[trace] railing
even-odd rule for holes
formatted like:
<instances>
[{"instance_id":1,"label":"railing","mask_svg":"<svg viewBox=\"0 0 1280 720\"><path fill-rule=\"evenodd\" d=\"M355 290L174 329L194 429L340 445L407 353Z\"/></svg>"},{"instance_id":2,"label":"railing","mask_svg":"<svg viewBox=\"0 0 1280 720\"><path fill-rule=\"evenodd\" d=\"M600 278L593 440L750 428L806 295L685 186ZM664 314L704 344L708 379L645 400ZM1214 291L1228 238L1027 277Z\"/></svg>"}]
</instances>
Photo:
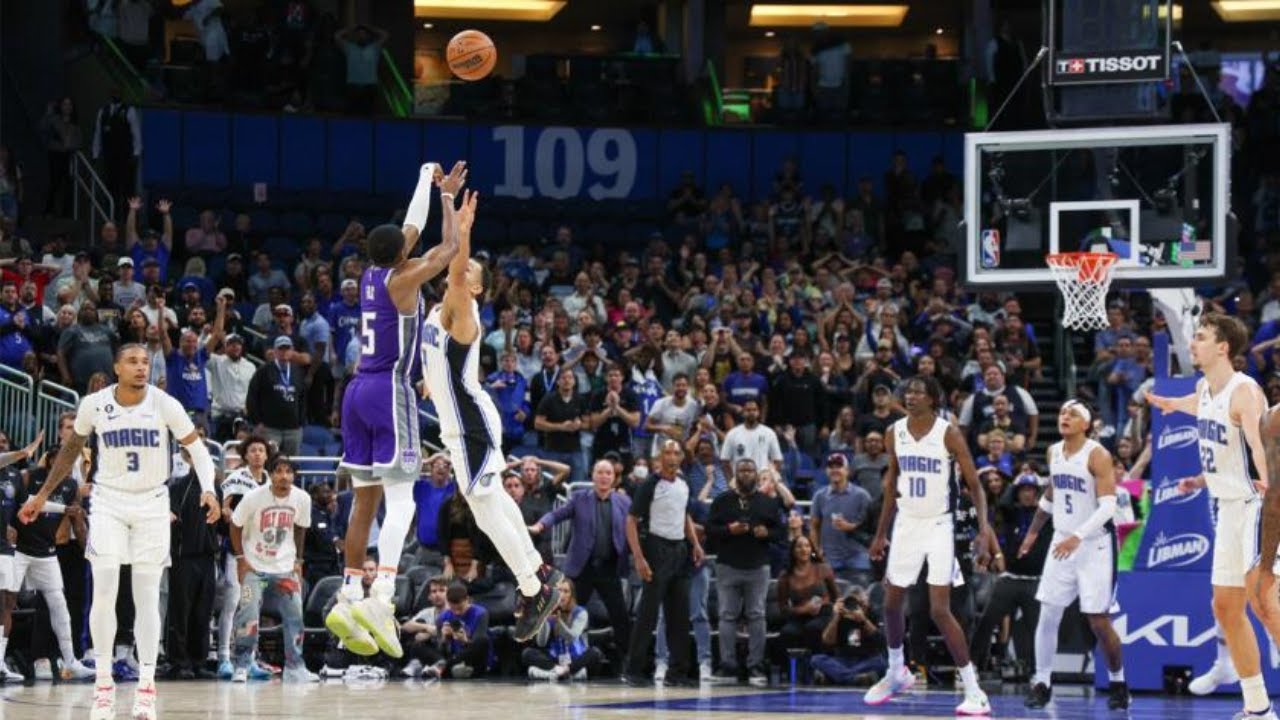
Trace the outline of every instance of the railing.
<instances>
[{"instance_id":1,"label":"railing","mask_svg":"<svg viewBox=\"0 0 1280 720\"><path fill-rule=\"evenodd\" d=\"M71 155L71 176L75 185L73 195L73 216L77 221L84 220L87 224L86 240L92 244L96 236L95 229L108 221L114 221L115 199L94 168L91 161L81 152L77 151ZM84 212L82 217L82 194L83 196Z\"/></svg>"},{"instance_id":2,"label":"railing","mask_svg":"<svg viewBox=\"0 0 1280 720\"><path fill-rule=\"evenodd\" d=\"M140 105L148 99L149 89L148 83L139 71L121 50L115 40L105 35L96 34L101 47L107 48L103 62L104 69L110 75L118 87L122 89L122 97L131 105Z\"/></svg>"},{"instance_id":3,"label":"railing","mask_svg":"<svg viewBox=\"0 0 1280 720\"><path fill-rule=\"evenodd\" d=\"M58 435L58 418L63 412L76 410L80 400L79 394L74 390L44 379L37 387L34 404L34 415L38 428L44 430L47 446L54 444Z\"/></svg>"},{"instance_id":4,"label":"railing","mask_svg":"<svg viewBox=\"0 0 1280 720\"><path fill-rule=\"evenodd\" d=\"M35 392L33 378L25 373L4 365L0 365L0 428L9 436L11 448L21 448L34 439L36 430L32 410Z\"/></svg>"}]
</instances>

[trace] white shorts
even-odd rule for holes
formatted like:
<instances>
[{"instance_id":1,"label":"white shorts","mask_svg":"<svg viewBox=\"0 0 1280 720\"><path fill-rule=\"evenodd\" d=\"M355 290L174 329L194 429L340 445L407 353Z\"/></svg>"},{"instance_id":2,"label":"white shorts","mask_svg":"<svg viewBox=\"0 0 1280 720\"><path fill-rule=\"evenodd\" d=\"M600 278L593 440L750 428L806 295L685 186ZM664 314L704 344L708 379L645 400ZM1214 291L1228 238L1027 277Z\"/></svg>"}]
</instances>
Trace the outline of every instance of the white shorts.
<instances>
[{"instance_id":1,"label":"white shorts","mask_svg":"<svg viewBox=\"0 0 1280 720\"><path fill-rule=\"evenodd\" d=\"M171 525L168 490L164 486L141 492L120 492L96 484L93 489L90 509L86 556L89 560L109 565L152 565L166 567L170 564Z\"/></svg>"},{"instance_id":2,"label":"white shorts","mask_svg":"<svg viewBox=\"0 0 1280 720\"><path fill-rule=\"evenodd\" d=\"M0 591L17 592L20 590L21 581L16 577L14 566L14 555L0 555Z\"/></svg>"},{"instance_id":3,"label":"white shorts","mask_svg":"<svg viewBox=\"0 0 1280 720\"><path fill-rule=\"evenodd\" d=\"M1039 602L1064 608L1070 605L1078 596L1080 601L1080 613L1093 615L1114 612L1116 589L1116 557L1114 535L1109 533L1083 540L1075 552L1061 561L1050 552L1046 560L1035 598ZM1069 535L1055 533L1050 548L1065 539Z\"/></svg>"},{"instance_id":4,"label":"white shorts","mask_svg":"<svg viewBox=\"0 0 1280 720\"><path fill-rule=\"evenodd\" d=\"M1248 499L1216 499L1215 528L1211 582L1213 586L1234 587L1244 587L1246 574L1257 565L1261 557L1261 500L1257 497Z\"/></svg>"},{"instance_id":5,"label":"white shorts","mask_svg":"<svg viewBox=\"0 0 1280 720\"><path fill-rule=\"evenodd\" d=\"M41 591L63 591L63 581L58 560L56 556L44 557L36 557L17 552L14 557L14 576L17 582L24 585L26 590Z\"/></svg>"},{"instance_id":6,"label":"white shorts","mask_svg":"<svg viewBox=\"0 0 1280 720\"><path fill-rule=\"evenodd\" d=\"M487 453L488 457L481 458L476 464L481 468L473 474L469 470L468 456L460 449L450 448L450 458L457 480L458 486L464 490L464 497L485 495L495 491L503 492L503 474L507 465L507 461L499 449Z\"/></svg>"},{"instance_id":7,"label":"white shorts","mask_svg":"<svg viewBox=\"0 0 1280 720\"><path fill-rule=\"evenodd\" d=\"M928 562L927 583L932 586L953 586L958 569L958 564L955 555L954 522L950 513L930 518L919 518L898 514L895 520L891 540L885 578L891 585L901 588L908 588L914 586L926 561Z\"/></svg>"}]
</instances>

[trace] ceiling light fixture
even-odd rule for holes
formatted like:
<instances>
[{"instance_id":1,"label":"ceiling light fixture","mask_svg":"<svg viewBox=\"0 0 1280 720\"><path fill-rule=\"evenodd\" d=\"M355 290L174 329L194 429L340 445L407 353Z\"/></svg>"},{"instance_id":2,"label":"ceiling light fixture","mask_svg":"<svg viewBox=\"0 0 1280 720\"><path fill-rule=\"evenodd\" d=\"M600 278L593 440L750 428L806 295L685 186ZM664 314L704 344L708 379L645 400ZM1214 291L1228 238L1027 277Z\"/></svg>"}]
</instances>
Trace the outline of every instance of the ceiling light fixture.
<instances>
[{"instance_id":1,"label":"ceiling light fixture","mask_svg":"<svg viewBox=\"0 0 1280 720\"><path fill-rule=\"evenodd\" d=\"M566 0L414 0L415 16L443 19L514 21L528 21L545 22L554 17L566 4Z\"/></svg>"},{"instance_id":2,"label":"ceiling light fixture","mask_svg":"<svg viewBox=\"0 0 1280 720\"><path fill-rule=\"evenodd\" d=\"M827 5L801 5L753 4L749 24L753 26L774 26L805 27L820 22L839 27L897 27L901 25L909 9L907 4L850 5L831 4Z\"/></svg>"},{"instance_id":3,"label":"ceiling light fixture","mask_svg":"<svg viewBox=\"0 0 1280 720\"><path fill-rule=\"evenodd\" d=\"M1218 15L1226 22L1251 22L1280 20L1280 0L1216 0L1211 3Z\"/></svg>"}]
</instances>

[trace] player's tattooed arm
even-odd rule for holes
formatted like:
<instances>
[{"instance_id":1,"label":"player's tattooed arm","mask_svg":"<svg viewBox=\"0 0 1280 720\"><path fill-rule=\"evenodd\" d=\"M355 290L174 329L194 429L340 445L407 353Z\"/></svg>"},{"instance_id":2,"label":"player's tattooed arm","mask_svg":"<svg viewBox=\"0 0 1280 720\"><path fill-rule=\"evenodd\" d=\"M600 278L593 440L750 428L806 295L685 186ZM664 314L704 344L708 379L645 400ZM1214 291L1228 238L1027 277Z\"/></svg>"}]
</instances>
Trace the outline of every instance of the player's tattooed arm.
<instances>
[{"instance_id":1,"label":"player's tattooed arm","mask_svg":"<svg viewBox=\"0 0 1280 720\"><path fill-rule=\"evenodd\" d=\"M37 494L31 497L20 511L20 519L27 523L32 522L39 515L49 496L70 473L76 462L80 461L88 437L73 432L68 440L64 443L54 461L46 481Z\"/></svg>"},{"instance_id":2,"label":"player's tattooed arm","mask_svg":"<svg viewBox=\"0 0 1280 720\"><path fill-rule=\"evenodd\" d=\"M1280 438L1275 431L1280 430L1280 406L1269 411L1262 413L1259 422L1259 432L1262 441L1267 470L1269 477L1263 478L1269 482L1264 496L1262 511L1261 568L1264 577L1272 575L1278 547L1280 543L1280 477L1276 476L1280 468Z\"/></svg>"}]
</instances>

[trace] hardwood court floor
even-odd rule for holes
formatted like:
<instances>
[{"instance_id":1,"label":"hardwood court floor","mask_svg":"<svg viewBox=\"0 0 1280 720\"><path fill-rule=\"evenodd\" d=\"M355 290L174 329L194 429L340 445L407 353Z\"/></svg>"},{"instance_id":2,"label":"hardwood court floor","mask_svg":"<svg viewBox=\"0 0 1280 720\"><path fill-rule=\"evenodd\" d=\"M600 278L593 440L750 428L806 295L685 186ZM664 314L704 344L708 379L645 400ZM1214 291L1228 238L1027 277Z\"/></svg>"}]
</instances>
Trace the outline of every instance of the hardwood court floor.
<instances>
[{"instance_id":1,"label":"hardwood court floor","mask_svg":"<svg viewBox=\"0 0 1280 720\"><path fill-rule=\"evenodd\" d=\"M211 682L161 683L159 689L160 720L240 720L244 718L284 718L352 720L415 720L422 718L461 720L791 720L786 716L838 716L843 720L904 720L918 718L950 718L959 697L949 692L916 693L875 709L864 706L859 691L831 689L761 690L734 687L696 690L634 689L608 682L566 685L481 681L451 681L441 682L392 681L362 686L334 683L306 686L284 686L278 682L237 685ZM1175 699L1140 695L1128 715L1107 712L1104 699L1069 688L1058 689L1051 711L1026 711L1019 695L992 696L996 717L1041 720L1143 720L1229 718L1240 708L1238 699ZM90 685L38 685L26 687L7 686L1 689L0 717L4 720L86 720L92 692ZM117 702L118 718L125 719L132 702L133 685L121 685Z\"/></svg>"}]
</instances>

